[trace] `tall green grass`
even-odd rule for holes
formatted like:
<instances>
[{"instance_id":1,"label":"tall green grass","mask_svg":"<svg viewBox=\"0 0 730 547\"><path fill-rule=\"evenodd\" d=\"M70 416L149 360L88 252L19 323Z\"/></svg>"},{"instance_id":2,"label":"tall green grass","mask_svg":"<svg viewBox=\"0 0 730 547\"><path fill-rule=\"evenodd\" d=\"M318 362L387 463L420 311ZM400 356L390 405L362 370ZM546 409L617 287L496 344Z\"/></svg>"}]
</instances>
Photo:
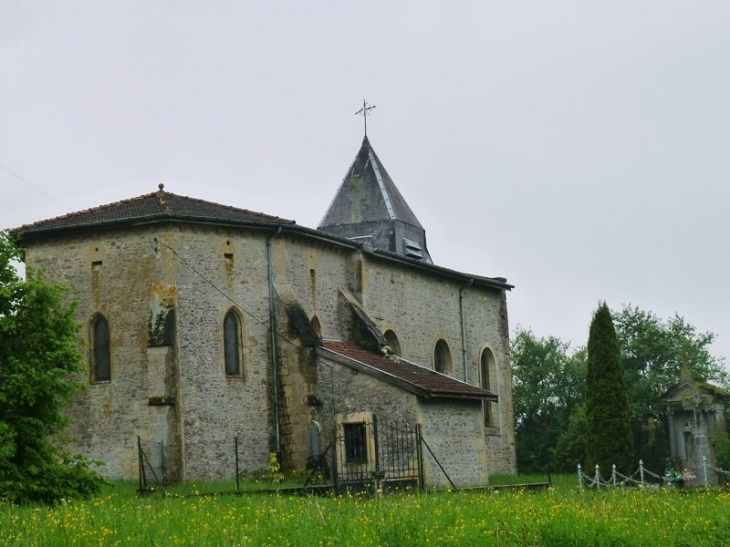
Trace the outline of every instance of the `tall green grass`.
<instances>
[{"instance_id":1,"label":"tall green grass","mask_svg":"<svg viewBox=\"0 0 730 547\"><path fill-rule=\"evenodd\" d=\"M730 545L730 495L726 491L690 492L644 489L604 489L597 492L566 485L542 491L448 492L367 497L347 496L326 498L252 494L240 496L136 497L136 485L121 485L108 489L102 497L86 502L73 501L55 508L0 506L0 545L64 546L69 545L145 545L284 545L381 546L436 545L647 546L691 546Z\"/></svg>"}]
</instances>

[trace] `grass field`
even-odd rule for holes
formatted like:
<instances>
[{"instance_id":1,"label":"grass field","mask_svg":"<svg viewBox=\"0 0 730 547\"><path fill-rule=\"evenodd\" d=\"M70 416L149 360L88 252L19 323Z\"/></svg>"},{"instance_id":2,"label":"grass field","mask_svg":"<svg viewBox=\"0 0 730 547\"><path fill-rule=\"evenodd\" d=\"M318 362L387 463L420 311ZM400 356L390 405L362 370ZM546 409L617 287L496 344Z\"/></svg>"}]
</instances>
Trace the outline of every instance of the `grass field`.
<instances>
[{"instance_id":1,"label":"grass field","mask_svg":"<svg viewBox=\"0 0 730 547\"><path fill-rule=\"evenodd\" d=\"M134 485L117 484L95 500L83 502L73 501L54 508L0 505L0 545L80 546L245 545L310 546L314 545L353 546L456 545L635 546L707 546L730 545L730 493L723 491L691 491L620 489L592 491L578 489L570 477L562 477L553 489L536 492L447 492L366 497L291 497L279 495L136 497Z\"/></svg>"}]
</instances>

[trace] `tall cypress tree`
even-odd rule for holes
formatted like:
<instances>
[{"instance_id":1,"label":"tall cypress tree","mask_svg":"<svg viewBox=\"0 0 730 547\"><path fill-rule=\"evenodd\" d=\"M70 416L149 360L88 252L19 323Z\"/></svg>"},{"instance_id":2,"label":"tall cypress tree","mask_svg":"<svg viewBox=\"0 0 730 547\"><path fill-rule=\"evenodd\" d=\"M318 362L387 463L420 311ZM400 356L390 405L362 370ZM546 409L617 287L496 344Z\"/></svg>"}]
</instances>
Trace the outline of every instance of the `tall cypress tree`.
<instances>
[{"instance_id":1,"label":"tall cypress tree","mask_svg":"<svg viewBox=\"0 0 730 547\"><path fill-rule=\"evenodd\" d=\"M622 364L619 344L610 311L607 305L603 301L594 314L591 325L587 349L588 355L588 366L586 382L586 409L588 428L586 455L586 473L590 471L595 464L600 464L601 474L606 477L614 463L620 472L628 475L637 464L633 459L633 440L629 417L627 387Z\"/></svg>"}]
</instances>

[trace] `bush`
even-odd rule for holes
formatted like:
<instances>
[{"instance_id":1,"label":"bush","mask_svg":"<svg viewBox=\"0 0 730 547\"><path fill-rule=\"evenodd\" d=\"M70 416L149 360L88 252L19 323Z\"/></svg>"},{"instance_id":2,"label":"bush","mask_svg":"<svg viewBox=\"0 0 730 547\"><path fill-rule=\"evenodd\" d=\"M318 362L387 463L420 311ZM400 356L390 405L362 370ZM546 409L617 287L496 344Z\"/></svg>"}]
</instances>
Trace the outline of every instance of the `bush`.
<instances>
[{"instance_id":1,"label":"bush","mask_svg":"<svg viewBox=\"0 0 730 547\"><path fill-rule=\"evenodd\" d=\"M105 481L91 469L91 462L83 457L71 455L62 449L62 440L58 437L70 420L61 412L63 407L82 386L68 379L82 370L82 360L77 347L77 334L79 327L74 318L75 306L64 301L66 289L44 283L38 274L29 269L27 281L20 279L11 261L21 259L21 253L4 232L0 232L0 465L0 498L15 503L38 502L53 504L62 499L78 496L87 497L98 492Z\"/></svg>"}]
</instances>

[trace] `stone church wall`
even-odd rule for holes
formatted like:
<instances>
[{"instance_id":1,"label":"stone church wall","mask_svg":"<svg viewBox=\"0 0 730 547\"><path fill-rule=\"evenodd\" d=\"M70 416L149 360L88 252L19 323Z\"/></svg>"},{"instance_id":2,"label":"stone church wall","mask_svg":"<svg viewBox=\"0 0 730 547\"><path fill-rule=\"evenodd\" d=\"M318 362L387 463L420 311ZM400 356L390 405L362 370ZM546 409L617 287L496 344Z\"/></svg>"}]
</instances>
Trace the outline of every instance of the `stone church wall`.
<instances>
[{"instance_id":1,"label":"stone church wall","mask_svg":"<svg viewBox=\"0 0 730 547\"><path fill-rule=\"evenodd\" d=\"M488 478L488 464L489 456L484 441L480 401L419 401L419 421L423 424L422 433L424 439L456 487L486 485ZM448 486L449 482L432 455L425 448L424 453L424 473L426 486Z\"/></svg>"},{"instance_id":2,"label":"stone church wall","mask_svg":"<svg viewBox=\"0 0 730 547\"><path fill-rule=\"evenodd\" d=\"M498 411L498 427L485 430L491 457L489 464L490 473L508 474L517 472L514 448L514 420L512 408L512 383L505 295L500 291L466 285L426 272L398 267L383 260L370 259L365 263L363 299L365 310L380 326L382 331L392 329L399 338L402 357L423 365L433 367L434 351L437 340L442 339L448 343L451 354L451 376L474 385L480 385L480 367L482 351L487 348L493 353L496 364L496 384L489 388L499 396ZM462 286L467 346L467 377L464 376L459 292Z\"/></svg>"},{"instance_id":3,"label":"stone church wall","mask_svg":"<svg viewBox=\"0 0 730 547\"><path fill-rule=\"evenodd\" d=\"M322 336L327 339L346 339L347 335L337 311L337 294L342 287L359 296L367 314L378 323L382 331L392 329L399 336L402 357L432 368L434 345L439 338L446 340L451 350L453 376L464 381L459 302L459 289L464 285L424 271L398 266L360 251L301 242L289 237L283 237L275 242L276 290L296 298L310 318L316 315L322 327ZM479 386L481 351L488 347L494 355L496 363L496 385L489 387L501 397L498 406L498 426L483 433L491 456L488 463L490 473L516 473L514 446L514 427L506 302L503 292L470 286L464 290L467 348L467 382ZM300 415L295 438L303 438L307 420ZM308 415L309 409L301 404L305 394L300 394L296 402L300 411Z\"/></svg>"},{"instance_id":4,"label":"stone church wall","mask_svg":"<svg viewBox=\"0 0 730 547\"><path fill-rule=\"evenodd\" d=\"M351 290L356 282L356 275L352 257L356 253L347 247L337 247L286 235L275 238L273 247L276 290L283 299L296 299L310 319L317 315L322 330L321 334L324 339L342 339L345 333L337 315L338 294L341 288Z\"/></svg>"},{"instance_id":5,"label":"stone church wall","mask_svg":"<svg viewBox=\"0 0 730 547\"><path fill-rule=\"evenodd\" d=\"M270 360L267 240L275 232L169 225L104 232L91 237L78 237L33 243L26 256L28 266L45 269L47 280L68 285L79 302L78 317L83 326L84 354L88 356L89 324L95 313L103 313L110 323L112 382L93 383L79 395L69 413L76 421L70 432L82 454L107 462L102 472L113 479L137 477L137 435L148 447L161 443L168 448L167 472L173 477L190 480L231 478L234 473L234 438L240 437L239 457L243 469L263 468L275 446L272 373ZM392 329L400 339L402 357L432 367L435 341L442 338L448 342L452 360L451 375L463 380L459 302L460 284L426 271L399 266L365 252L295 235L279 234L271 239L276 292L280 300L295 299L310 319L317 315L324 339L346 339L347 327L338 315L341 288L351 292L382 330ZM302 460L306 428L314 412L331 432L332 394L336 413L359 409L416 420L416 403L413 395L338 366L298 362L293 354L288 331L280 318L282 434L294 461ZM505 297L497 290L464 288L467 335L468 383L479 385L479 361L482 349L488 346L494 354L498 372L496 391L500 397L499 428L487 437L490 472L514 472L514 442ZM238 377L225 376L222 323L229 309L235 309L242 326L243 373ZM150 320L162 307L174 308L176 337L173 346L150 348ZM307 405L310 394L322 400L323 407ZM175 404L156 406L150 401L173 400ZM420 412L430 418L436 406Z\"/></svg>"},{"instance_id":6,"label":"stone church wall","mask_svg":"<svg viewBox=\"0 0 730 547\"><path fill-rule=\"evenodd\" d=\"M235 461L234 442L238 435L240 465L247 470L265 467L273 442L272 406L270 401L271 373L269 366L267 261L266 256L266 234L254 232L189 227L178 229L167 244L179 253L177 269L178 285L178 335L180 402L178 410L184 417L180 425L180 433L183 440L184 474L187 479L220 479L235 477ZM242 327L242 372L240 376L226 376L225 371L222 324L226 313L234 309Z\"/></svg>"},{"instance_id":7,"label":"stone church wall","mask_svg":"<svg viewBox=\"0 0 730 547\"><path fill-rule=\"evenodd\" d=\"M323 405L320 416L326 432L332 432L332 416L339 414L349 414L371 412L383 420L401 420L413 425L417 422L416 396L369 376L325 359L319 359L317 367Z\"/></svg>"},{"instance_id":8,"label":"stone church wall","mask_svg":"<svg viewBox=\"0 0 730 547\"><path fill-rule=\"evenodd\" d=\"M317 371L321 398L323 405L316 415L316 419L322 424L325 446L332 441L336 416L368 413L376 415L379 422L405 422L414 426L418 421L416 396L364 374L352 370L342 365L320 358L317 364Z\"/></svg>"},{"instance_id":9,"label":"stone church wall","mask_svg":"<svg viewBox=\"0 0 730 547\"><path fill-rule=\"evenodd\" d=\"M99 312L108 319L111 341L111 382L90 383L90 370L79 379L90 384L88 388L78 393L71 408L67 412L75 420L67 433L73 439L78 450L93 459L106 462L101 471L110 478L135 478L137 474L137 435L148 447L159 441L173 442L173 435L165 433L158 438L149 438L148 432L160 429L160 423L168 424L168 417L162 415L170 410L148 406L149 386L147 340L152 280L161 277L160 263L155 255L152 230L137 229L121 232L108 232L89 237L78 237L34 244L26 253L26 262L29 267L42 270L46 280L72 287L71 298L78 300L77 317L82 326L80 333L83 354L88 365L90 320Z\"/></svg>"}]
</instances>

